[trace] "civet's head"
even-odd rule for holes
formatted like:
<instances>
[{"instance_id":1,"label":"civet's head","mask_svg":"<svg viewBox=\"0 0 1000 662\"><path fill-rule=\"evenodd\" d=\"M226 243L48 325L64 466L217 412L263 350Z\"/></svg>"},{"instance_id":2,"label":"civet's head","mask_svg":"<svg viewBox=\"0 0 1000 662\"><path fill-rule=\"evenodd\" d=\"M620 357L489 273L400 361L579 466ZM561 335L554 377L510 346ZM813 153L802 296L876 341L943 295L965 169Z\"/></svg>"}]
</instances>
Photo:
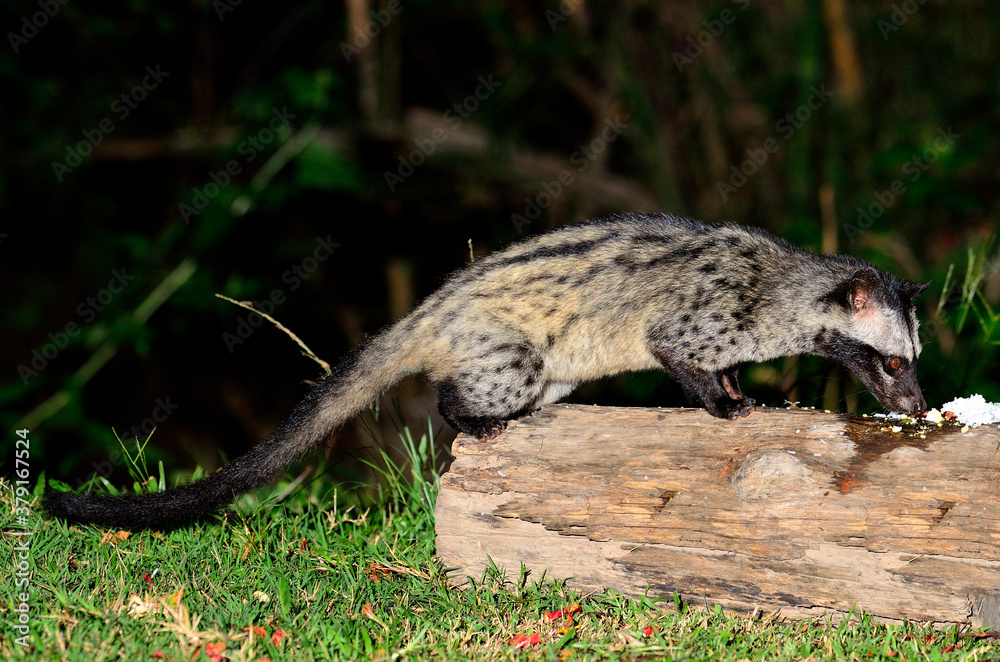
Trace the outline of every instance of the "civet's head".
<instances>
[{"instance_id":1,"label":"civet's head","mask_svg":"<svg viewBox=\"0 0 1000 662\"><path fill-rule=\"evenodd\" d=\"M921 349L918 333L918 323L913 302L915 297L926 290L930 284L901 281L886 273L869 267L857 269L849 281L829 295L845 323L817 338L822 353L839 361L851 370L889 411L919 413L927 407L917 379L916 365Z\"/></svg>"}]
</instances>

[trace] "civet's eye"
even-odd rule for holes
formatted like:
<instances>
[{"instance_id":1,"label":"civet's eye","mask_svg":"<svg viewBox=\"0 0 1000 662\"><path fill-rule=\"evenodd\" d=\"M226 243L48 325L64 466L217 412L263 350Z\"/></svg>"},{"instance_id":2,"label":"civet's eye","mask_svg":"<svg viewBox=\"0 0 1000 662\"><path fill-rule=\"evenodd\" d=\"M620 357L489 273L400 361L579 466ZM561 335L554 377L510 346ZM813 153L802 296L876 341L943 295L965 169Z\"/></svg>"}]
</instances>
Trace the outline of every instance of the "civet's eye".
<instances>
[{"instance_id":1,"label":"civet's eye","mask_svg":"<svg viewBox=\"0 0 1000 662\"><path fill-rule=\"evenodd\" d=\"M892 370L897 370L901 367L901 362L900 358L896 357L891 357L887 363L888 367Z\"/></svg>"}]
</instances>

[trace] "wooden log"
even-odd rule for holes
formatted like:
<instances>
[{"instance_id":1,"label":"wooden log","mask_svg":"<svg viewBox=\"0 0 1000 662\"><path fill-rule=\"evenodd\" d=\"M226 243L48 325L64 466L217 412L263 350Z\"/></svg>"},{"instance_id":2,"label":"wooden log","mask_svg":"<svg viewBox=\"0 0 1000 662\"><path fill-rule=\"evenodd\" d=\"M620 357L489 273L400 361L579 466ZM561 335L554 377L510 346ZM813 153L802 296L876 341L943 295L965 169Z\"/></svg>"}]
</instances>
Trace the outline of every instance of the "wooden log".
<instances>
[{"instance_id":1,"label":"wooden log","mask_svg":"<svg viewBox=\"0 0 1000 662\"><path fill-rule=\"evenodd\" d=\"M516 422L491 442L460 435L453 444L454 463L442 478L436 513L437 553L456 579L481 576L490 559L515 580L523 563L537 577L567 579L570 586L585 591L612 588L627 594L680 595L685 601L747 612L759 609L793 617L839 615L856 607L885 620L908 620L1000 628L1000 429L995 425L963 430L958 424L893 426L885 420L807 410L761 409L744 419L726 422L695 409L641 409L552 405Z\"/></svg>"}]
</instances>

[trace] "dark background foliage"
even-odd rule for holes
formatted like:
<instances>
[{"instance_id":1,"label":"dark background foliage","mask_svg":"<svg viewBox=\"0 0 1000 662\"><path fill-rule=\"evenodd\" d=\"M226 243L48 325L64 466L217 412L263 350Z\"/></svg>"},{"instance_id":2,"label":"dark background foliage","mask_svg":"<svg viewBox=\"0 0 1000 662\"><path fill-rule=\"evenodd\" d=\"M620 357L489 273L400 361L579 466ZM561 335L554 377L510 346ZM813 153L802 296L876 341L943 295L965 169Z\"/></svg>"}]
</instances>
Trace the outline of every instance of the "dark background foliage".
<instances>
[{"instance_id":1,"label":"dark background foliage","mask_svg":"<svg viewBox=\"0 0 1000 662\"><path fill-rule=\"evenodd\" d=\"M0 422L9 439L17 426L32 428L34 466L74 479L113 467L122 481L115 435L143 437L157 423L148 454L173 469L214 466L264 437L320 371L284 334L212 294L261 302L280 291L273 314L330 363L413 306L455 268L530 233L612 212L649 210L762 226L802 246L856 254L904 277L935 280L920 304L926 350L919 371L931 405L975 391L1000 401L994 310L1000 298L998 270L986 259L975 310L960 295L970 247L988 259L997 216L1000 13L992 2L713 1L709 2L449 2L362 0L254 4L224 0L165 5L136 0L104 2L0 2L6 44L0 49L4 101L0 105L0 321L3 329ZM877 406L851 376L816 358L802 357L750 368L744 386L759 401L868 411ZM573 400L606 404L685 405L680 389L661 372L612 378L580 388ZM415 379L396 391L407 421L420 427L435 401L426 385ZM348 462L370 440L353 428L342 435L332 464L353 475ZM325 260L310 261L323 241L339 244Z\"/></svg>"}]
</instances>

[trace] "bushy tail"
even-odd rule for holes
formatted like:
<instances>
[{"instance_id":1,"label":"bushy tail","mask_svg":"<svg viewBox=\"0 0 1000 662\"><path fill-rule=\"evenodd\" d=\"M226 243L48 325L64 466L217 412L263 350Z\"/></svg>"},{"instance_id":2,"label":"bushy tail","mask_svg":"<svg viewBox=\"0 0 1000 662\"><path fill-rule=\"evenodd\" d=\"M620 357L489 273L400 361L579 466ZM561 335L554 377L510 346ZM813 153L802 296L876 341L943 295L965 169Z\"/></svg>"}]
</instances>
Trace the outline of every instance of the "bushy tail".
<instances>
[{"instance_id":1,"label":"bushy tail","mask_svg":"<svg viewBox=\"0 0 1000 662\"><path fill-rule=\"evenodd\" d=\"M268 438L211 476L163 492L107 497L59 492L47 488L43 505L50 514L67 520L133 529L146 528L164 528L180 524L222 508L237 496L268 484L278 477L294 462L302 458L328 438L332 432L375 402L382 393L404 377L422 369L407 343L400 342L398 326L376 337L349 357L329 376L312 389Z\"/></svg>"}]
</instances>

